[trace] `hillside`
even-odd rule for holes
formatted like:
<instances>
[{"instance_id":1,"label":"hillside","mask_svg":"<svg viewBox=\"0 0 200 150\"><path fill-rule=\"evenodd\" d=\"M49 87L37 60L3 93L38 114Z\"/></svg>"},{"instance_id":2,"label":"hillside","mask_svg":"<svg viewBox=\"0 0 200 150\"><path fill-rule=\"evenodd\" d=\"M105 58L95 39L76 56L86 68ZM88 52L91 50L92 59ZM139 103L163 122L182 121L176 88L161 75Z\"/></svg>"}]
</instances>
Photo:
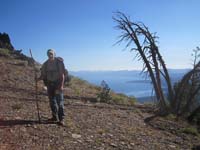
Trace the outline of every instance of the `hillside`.
<instances>
[{"instance_id":1,"label":"hillside","mask_svg":"<svg viewBox=\"0 0 200 150\"><path fill-rule=\"evenodd\" d=\"M134 106L124 105L114 105L95 102L96 94L99 92L100 88L89 84L87 82L77 78L73 78L69 86L65 87L65 108L66 116L65 120L66 126L64 127L46 121L51 117L47 95L42 82L39 83L39 105L42 122L38 123L35 95L34 70L32 66L29 63L29 59L21 59L18 55L14 55L9 53L9 54L0 56L0 89L1 93L0 98L0 150L80 150L92 150L96 149L100 150L119 149L123 150L127 149L134 150L155 150L164 149L173 150L177 149L188 150L200 143L200 138L194 127L182 120L176 120L172 115L164 118L154 116L153 107L149 105L140 104L136 103ZM117 96L114 92L113 95Z\"/></svg>"}]
</instances>

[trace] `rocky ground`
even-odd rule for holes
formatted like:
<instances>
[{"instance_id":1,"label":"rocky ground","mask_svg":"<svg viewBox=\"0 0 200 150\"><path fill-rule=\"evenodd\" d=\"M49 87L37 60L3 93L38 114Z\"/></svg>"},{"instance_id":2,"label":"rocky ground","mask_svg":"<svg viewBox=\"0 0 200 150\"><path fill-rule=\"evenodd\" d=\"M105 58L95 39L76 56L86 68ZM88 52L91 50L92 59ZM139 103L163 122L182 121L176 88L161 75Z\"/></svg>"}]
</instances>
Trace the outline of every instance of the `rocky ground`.
<instances>
[{"instance_id":1,"label":"rocky ground","mask_svg":"<svg viewBox=\"0 0 200 150\"><path fill-rule=\"evenodd\" d=\"M123 150L127 149L134 150L189 150L194 146L200 144L200 136L194 134L183 132L187 128L191 126L188 123L182 120L177 120L173 118L163 118L155 116L152 110L153 108L147 105L137 104L134 106L112 105L100 103L93 103L89 101L83 101L77 98L80 96L70 96L70 91L69 87L65 92L67 94L65 100L65 120L66 126L63 127L47 121L51 116L48 99L41 83L39 83L39 93L38 97L39 101L39 107L41 119L41 123L38 122L35 94L34 82L34 72L32 67L28 66L25 61L0 57L0 119L0 150L83 150L102 150L119 149Z\"/></svg>"}]
</instances>

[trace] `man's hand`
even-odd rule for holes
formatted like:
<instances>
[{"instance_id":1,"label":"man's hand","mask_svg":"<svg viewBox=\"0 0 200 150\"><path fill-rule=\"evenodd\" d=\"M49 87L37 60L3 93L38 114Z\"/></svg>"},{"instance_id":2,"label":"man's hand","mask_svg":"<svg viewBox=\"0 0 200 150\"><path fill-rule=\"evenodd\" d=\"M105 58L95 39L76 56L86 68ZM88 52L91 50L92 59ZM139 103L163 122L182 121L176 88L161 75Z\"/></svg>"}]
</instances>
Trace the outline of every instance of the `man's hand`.
<instances>
[{"instance_id":1,"label":"man's hand","mask_svg":"<svg viewBox=\"0 0 200 150\"><path fill-rule=\"evenodd\" d=\"M64 87L63 89L63 84L59 89L59 90L63 91Z\"/></svg>"},{"instance_id":2,"label":"man's hand","mask_svg":"<svg viewBox=\"0 0 200 150\"><path fill-rule=\"evenodd\" d=\"M62 82L58 87L59 92L60 91L63 91L64 88Z\"/></svg>"}]
</instances>

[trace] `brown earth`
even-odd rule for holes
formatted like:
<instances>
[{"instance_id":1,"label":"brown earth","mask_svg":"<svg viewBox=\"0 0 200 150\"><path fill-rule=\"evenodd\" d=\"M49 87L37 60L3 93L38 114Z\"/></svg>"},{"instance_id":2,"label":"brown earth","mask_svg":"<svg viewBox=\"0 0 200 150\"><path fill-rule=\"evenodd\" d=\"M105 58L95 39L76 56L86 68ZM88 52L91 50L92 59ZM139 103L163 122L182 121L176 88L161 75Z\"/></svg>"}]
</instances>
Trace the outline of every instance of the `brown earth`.
<instances>
[{"instance_id":1,"label":"brown earth","mask_svg":"<svg viewBox=\"0 0 200 150\"><path fill-rule=\"evenodd\" d=\"M39 106L42 123L38 123L35 95L34 71L32 67L28 66L25 61L9 58L0 57L0 140L0 150L83 150L105 150L116 149L124 150L128 149L133 150L178 150L176 149L188 150L200 143L200 139L198 135L187 134L181 131L186 128L191 126L188 123L182 120L178 120L153 116L153 108L147 105L139 104L135 104L135 106L114 105L99 103L93 103L89 101L93 92L93 99L94 97L94 92L87 89L81 93L74 92L73 86L66 88L65 92L66 96L65 101L65 110L66 116L65 120L66 126L63 127L53 123L48 122L47 119L51 117L48 100L46 93L43 89L43 85L41 81L39 84ZM82 98L88 99L88 101L81 101ZM76 84L76 88L81 88Z\"/></svg>"}]
</instances>

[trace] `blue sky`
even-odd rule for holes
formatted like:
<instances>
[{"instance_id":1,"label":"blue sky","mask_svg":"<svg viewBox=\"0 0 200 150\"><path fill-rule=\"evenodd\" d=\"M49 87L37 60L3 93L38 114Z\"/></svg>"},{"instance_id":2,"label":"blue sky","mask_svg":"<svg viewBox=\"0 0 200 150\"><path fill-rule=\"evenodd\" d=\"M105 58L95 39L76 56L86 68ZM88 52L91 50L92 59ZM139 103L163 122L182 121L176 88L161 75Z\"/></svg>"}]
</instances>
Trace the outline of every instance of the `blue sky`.
<instances>
[{"instance_id":1,"label":"blue sky","mask_svg":"<svg viewBox=\"0 0 200 150\"><path fill-rule=\"evenodd\" d=\"M199 8L200 4L200 0L144 0L60 0L0 0L1 4L1 11L0 16L1 20L0 27L0 32L5 32L9 34L13 44L16 49L23 49L23 53L29 55L29 48L31 48L35 59L41 63L47 59L46 53L47 49L52 48L56 50L56 55L64 58L66 67L71 71L84 70L122 70L126 69L130 70L137 69L141 69L141 62L133 61L134 53L122 50L125 45L113 46L121 32L113 27L117 24L112 20L113 12L120 11L130 16L132 20L141 21L148 26L151 32L156 32L159 37L159 41L158 45L165 60L168 68L191 68L191 54L193 49L200 45L200 13Z\"/></svg>"}]
</instances>

